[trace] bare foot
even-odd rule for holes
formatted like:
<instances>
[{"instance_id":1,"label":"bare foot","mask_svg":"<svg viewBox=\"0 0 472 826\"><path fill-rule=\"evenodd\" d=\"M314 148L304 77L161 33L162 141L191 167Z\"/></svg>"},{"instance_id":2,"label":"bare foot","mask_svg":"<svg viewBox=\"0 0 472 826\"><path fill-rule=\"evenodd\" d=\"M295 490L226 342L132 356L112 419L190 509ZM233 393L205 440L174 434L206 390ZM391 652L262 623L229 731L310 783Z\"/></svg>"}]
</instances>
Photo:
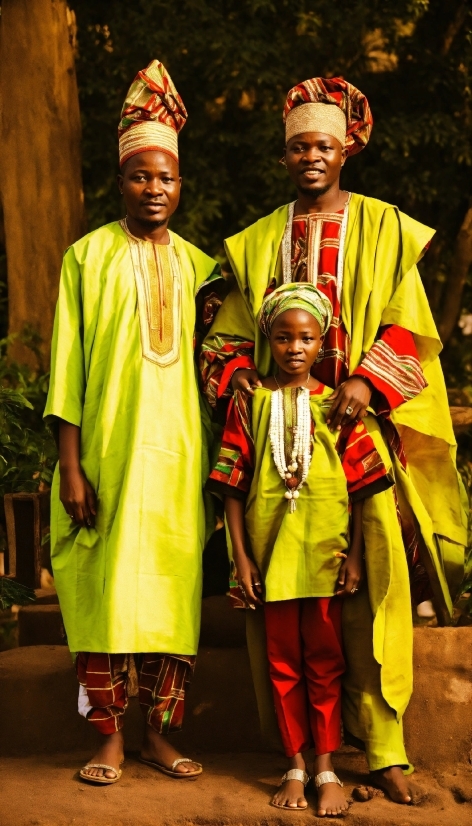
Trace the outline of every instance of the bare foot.
<instances>
[{"instance_id":1,"label":"bare foot","mask_svg":"<svg viewBox=\"0 0 472 826\"><path fill-rule=\"evenodd\" d=\"M123 735L121 730L109 735L105 735L102 745L88 763L101 763L115 767L117 771L112 771L99 768L91 768L83 771L89 778L100 777L105 777L109 779L113 779L117 776L118 770L124 759L123 740Z\"/></svg>"},{"instance_id":2,"label":"bare foot","mask_svg":"<svg viewBox=\"0 0 472 826\"><path fill-rule=\"evenodd\" d=\"M347 812L349 807L345 796L340 785L334 782L330 782L324 784L318 788L318 799L317 816L322 817L335 817ZM313 772L314 777L319 774L326 771L334 772L330 753L315 757Z\"/></svg>"},{"instance_id":3,"label":"bare foot","mask_svg":"<svg viewBox=\"0 0 472 826\"><path fill-rule=\"evenodd\" d=\"M280 787L272 799L272 805L279 807L298 809L307 809L307 802L304 795L304 784L298 780L286 780ZM303 757L300 753L289 759L289 769L299 769L306 772L306 765Z\"/></svg>"},{"instance_id":4,"label":"bare foot","mask_svg":"<svg viewBox=\"0 0 472 826\"><path fill-rule=\"evenodd\" d=\"M144 739L141 754L142 759L158 763L170 770L173 762L183 756L168 742L165 736L159 734L148 725L146 725ZM201 768L197 763L191 762L186 762L176 766L175 771L183 774L197 771Z\"/></svg>"},{"instance_id":5,"label":"bare foot","mask_svg":"<svg viewBox=\"0 0 472 826\"><path fill-rule=\"evenodd\" d=\"M371 772L372 783L386 791L392 801L401 804L408 804L412 802L408 782L400 766L392 766L384 769Z\"/></svg>"}]
</instances>

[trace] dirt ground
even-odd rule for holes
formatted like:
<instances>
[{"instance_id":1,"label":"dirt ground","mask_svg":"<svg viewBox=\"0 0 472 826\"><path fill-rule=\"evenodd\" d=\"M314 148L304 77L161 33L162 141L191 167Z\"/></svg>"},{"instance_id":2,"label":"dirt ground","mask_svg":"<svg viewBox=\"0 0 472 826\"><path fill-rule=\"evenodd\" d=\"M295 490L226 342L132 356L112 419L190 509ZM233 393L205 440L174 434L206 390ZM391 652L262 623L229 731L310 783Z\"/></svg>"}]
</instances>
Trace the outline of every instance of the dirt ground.
<instances>
[{"instance_id":1,"label":"dirt ground","mask_svg":"<svg viewBox=\"0 0 472 826\"><path fill-rule=\"evenodd\" d=\"M308 812L286 813L269 806L270 796L284 769L283 758L269 754L200 754L205 773L196 781L175 781L138 762L136 753L127 755L122 778L115 786L93 787L80 781L76 771L91 756L83 752L38 757L1 759L0 764L0 826L172 826L281 826L303 822L307 826L325 821L312 813L316 797L311 785L307 788ZM431 775L420 771L411 776L416 788L414 806L399 806L380 796L364 802L353 802L345 826L469 826L472 822L472 766L461 765L455 773ZM344 779L347 795L351 794L354 787L367 782L365 758L358 751L347 749L337 756L336 767Z\"/></svg>"}]
</instances>

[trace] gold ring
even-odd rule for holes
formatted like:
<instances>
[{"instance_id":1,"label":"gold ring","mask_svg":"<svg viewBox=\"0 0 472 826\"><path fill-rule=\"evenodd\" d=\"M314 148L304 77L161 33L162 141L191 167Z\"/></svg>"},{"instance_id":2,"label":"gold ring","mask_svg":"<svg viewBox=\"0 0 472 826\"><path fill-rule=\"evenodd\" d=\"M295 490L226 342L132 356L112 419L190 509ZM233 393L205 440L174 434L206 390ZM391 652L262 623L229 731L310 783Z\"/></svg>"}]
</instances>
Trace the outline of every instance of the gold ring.
<instances>
[{"instance_id":1,"label":"gold ring","mask_svg":"<svg viewBox=\"0 0 472 826\"><path fill-rule=\"evenodd\" d=\"M348 416L352 415L353 411L353 407L349 405L349 406L346 407L345 412Z\"/></svg>"},{"instance_id":2,"label":"gold ring","mask_svg":"<svg viewBox=\"0 0 472 826\"><path fill-rule=\"evenodd\" d=\"M352 594L358 591L359 589L356 587L355 587L351 589L351 594Z\"/></svg>"}]
</instances>

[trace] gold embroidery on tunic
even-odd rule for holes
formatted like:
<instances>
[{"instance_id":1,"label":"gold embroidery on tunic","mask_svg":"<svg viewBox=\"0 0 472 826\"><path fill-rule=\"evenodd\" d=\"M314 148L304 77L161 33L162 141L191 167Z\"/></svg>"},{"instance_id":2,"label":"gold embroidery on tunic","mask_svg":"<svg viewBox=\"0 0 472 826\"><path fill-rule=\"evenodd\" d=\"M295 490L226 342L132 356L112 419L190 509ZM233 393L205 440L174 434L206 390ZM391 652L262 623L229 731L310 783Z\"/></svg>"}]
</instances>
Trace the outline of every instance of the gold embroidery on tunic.
<instances>
[{"instance_id":1,"label":"gold embroidery on tunic","mask_svg":"<svg viewBox=\"0 0 472 826\"><path fill-rule=\"evenodd\" d=\"M173 244L165 245L159 245L131 236L124 220L119 223L127 235L133 266L137 291L143 357L163 367L173 364L180 359L181 325L181 277L179 261Z\"/></svg>"}]
</instances>

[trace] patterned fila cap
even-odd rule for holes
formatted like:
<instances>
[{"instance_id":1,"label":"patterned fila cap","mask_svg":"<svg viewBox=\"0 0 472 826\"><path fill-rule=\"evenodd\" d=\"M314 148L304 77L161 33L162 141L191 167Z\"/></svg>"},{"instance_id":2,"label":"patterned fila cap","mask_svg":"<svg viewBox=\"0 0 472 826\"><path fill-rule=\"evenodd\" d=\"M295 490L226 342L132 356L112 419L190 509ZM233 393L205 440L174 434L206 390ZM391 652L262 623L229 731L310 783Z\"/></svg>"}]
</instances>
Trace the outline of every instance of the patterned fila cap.
<instances>
[{"instance_id":1,"label":"patterned fila cap","mask_svg":"<svg viewBox=\"0 0 472 826\"><path fill-rule=\"evenodd\" d=\"M184 104L163 64L157 60L153 60L146 68L138 73L129 90L122 109L121 120L118 128L119 142L119 156L120 168L132 156L141 152L156 150L165 152L178 161L178 134L186 122L187 114Z\"/></svg>"}]
</instances>

